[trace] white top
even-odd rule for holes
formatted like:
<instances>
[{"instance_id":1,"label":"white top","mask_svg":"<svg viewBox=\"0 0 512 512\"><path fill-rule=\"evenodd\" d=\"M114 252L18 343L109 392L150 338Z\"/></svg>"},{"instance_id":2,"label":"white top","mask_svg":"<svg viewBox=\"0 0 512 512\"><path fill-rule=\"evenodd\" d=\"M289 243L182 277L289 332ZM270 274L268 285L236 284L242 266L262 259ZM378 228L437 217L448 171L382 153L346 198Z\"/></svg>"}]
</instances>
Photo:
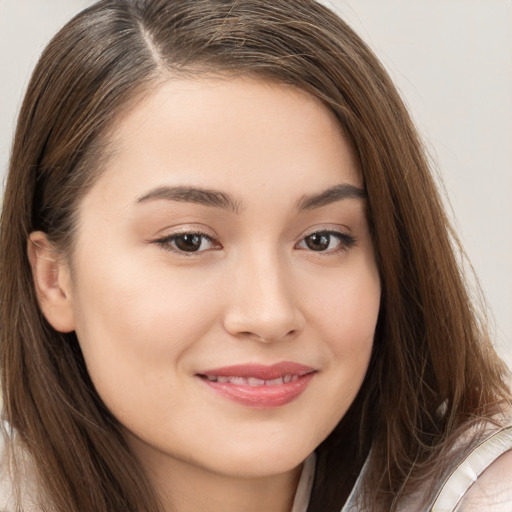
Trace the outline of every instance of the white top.
<instances>
[{"instance_id":1,"label":"white top","mask_svg":"<svg viewBox=\"0 0 512 512\"><path fill-rule=\"evenodd\" d=\"M314 453L308 457L304 463L301 475L297 489L291 512L307 512L307 508L309 503L309 499L313 484L316 461L316 456Z\"/></svg>"},{"instance_id":2,"label":"white top","mask_svg":"<svg viewBox=\"0 0 512 512\"><path fill-rule=\"evenodd\" d=\"M469 507L471 496L468 492L478 480L481 475L498 461L501 456L511 459L512 453L512 426L508 426L494 433L472 451L457 467L442 486L431 507L431 512L449 512ZM512 493L509 492L509 499L502 502L502 510L506 506L507 511L512 511ZM495 498L499 489L486 489L486 494L490 495L489 490L493 493ZM493 503L493 511L499 503ZM493 482L496 486L497 479ZM512 480L509 485L512 487Z\"/></svg>"}]
</instances>

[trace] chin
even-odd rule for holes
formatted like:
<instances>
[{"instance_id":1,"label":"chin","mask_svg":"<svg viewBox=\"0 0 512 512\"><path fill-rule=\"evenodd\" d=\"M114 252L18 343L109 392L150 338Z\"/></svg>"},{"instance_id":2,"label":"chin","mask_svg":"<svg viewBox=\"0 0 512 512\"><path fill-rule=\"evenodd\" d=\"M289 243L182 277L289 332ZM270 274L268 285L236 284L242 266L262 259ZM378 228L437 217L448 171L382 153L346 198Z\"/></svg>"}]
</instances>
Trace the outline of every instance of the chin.
<instances>
[{"instance_id":1,"label":"chin","mask_svg":"<svg viewBox=\"0 0 512 512\"><path fill-rule=\"evenodd\" d=\"M218 473L243 478L261 478L286 473L291 471L301 465L314 449L295 448L287 443L282 443L279 447L271 446L267 446L260 448L253 444L243 450L224 451L222 455L222 459L216 463Z\"/></svg>"}]
</instances>

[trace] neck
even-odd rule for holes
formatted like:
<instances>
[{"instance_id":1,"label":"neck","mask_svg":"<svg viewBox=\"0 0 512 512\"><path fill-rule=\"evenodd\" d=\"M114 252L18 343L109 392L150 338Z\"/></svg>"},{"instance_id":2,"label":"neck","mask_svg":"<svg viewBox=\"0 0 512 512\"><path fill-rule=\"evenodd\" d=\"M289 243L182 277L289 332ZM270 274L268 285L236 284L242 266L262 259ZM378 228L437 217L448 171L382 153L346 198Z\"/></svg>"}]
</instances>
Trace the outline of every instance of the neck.
<instances>
[{"instance_id":1,"label":"neck","mask_svg":"<svg viewBox=\"0 0 512 512\"><path fill-rule=\"evenodd\" d=\"M163 498L166 512L227 512L282 512L291 512L295 493L300 475L300 467L293 472L269 477L251 478L251 479L227 477L223 475L199 475L197 471L173 471L172 477L166 478L159 477L157 484L157 491Z\"/></svg>"},{"instance_id":2,"label":"neck","mask_svg":"<svg viewBox=\"0 0 512 512\"><path fill-rule=\"evenodd\" d=\"M165 512L242 512L291 512L302 469L301 465L287 472L268 476L250 477L233 474L228 475L217 473L206 468L162 454L153 454L149 457L143 448L134 446L136 453L142 461L158 495L161 499Z\"/></svg>"}]
</instances>

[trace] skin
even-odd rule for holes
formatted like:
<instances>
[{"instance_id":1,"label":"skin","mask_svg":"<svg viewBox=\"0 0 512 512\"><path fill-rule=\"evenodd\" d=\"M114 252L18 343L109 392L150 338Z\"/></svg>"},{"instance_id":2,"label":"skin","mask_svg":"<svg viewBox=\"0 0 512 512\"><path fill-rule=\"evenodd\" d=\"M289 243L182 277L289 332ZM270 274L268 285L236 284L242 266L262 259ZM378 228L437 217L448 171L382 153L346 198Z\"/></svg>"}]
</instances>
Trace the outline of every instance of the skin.
<instances>
[{"instance_id":1,"label":"skin","mask_svg":"<svg viewBox=\"0 0 512 512\"><path fill-rule=\"evenodd\" d=\"M168 510L212 512L290 511L303 462L334 428L357 394L368 366L380 303L380 283L367 221L365 198L335 195L318 201L304 199L341 185L364 189L355 159L334 116L318 101L293 87L246 79L204 79L190 80L173 79L158 86L118 121L111 140L114 151L105 169L79 205L79 219L73 255L58 259L41 232L32 233L29 249L41 305L50 323L60 331L76 331L93 383L107 406L125 427L127 439L147 469ZM315 369L314 376L302 394L288 404L268 409L241 405L213 391L197 374L208 369L237 364L271 364L289 360ZM209 205L157 193L164 187L191 187L220 191L232 204ZM185 254L177 248L178 235L200 232L200 250ZM327 232L327 245L311 249L312 233Z\"/></svg>"}]
</instances>

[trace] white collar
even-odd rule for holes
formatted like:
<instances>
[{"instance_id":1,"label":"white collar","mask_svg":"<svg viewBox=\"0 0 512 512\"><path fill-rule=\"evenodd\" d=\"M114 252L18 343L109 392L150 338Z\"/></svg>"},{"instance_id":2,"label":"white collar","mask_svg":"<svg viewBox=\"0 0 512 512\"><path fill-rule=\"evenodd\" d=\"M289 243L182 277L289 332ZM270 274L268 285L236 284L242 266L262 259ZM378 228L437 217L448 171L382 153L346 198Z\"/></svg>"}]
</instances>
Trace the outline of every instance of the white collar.
<instances>
[{"instance_id":1,"label":"white collar","mask_svg":"<svg viewBox=\"0 0 512 512\"><path fill-rule=\"evenodd\" d=\"M291 512L306 512L308 506L314 478L316 462L316 456L314 452L304 461L301 475L295 496Z\"/></svg>"}]
</instances>

